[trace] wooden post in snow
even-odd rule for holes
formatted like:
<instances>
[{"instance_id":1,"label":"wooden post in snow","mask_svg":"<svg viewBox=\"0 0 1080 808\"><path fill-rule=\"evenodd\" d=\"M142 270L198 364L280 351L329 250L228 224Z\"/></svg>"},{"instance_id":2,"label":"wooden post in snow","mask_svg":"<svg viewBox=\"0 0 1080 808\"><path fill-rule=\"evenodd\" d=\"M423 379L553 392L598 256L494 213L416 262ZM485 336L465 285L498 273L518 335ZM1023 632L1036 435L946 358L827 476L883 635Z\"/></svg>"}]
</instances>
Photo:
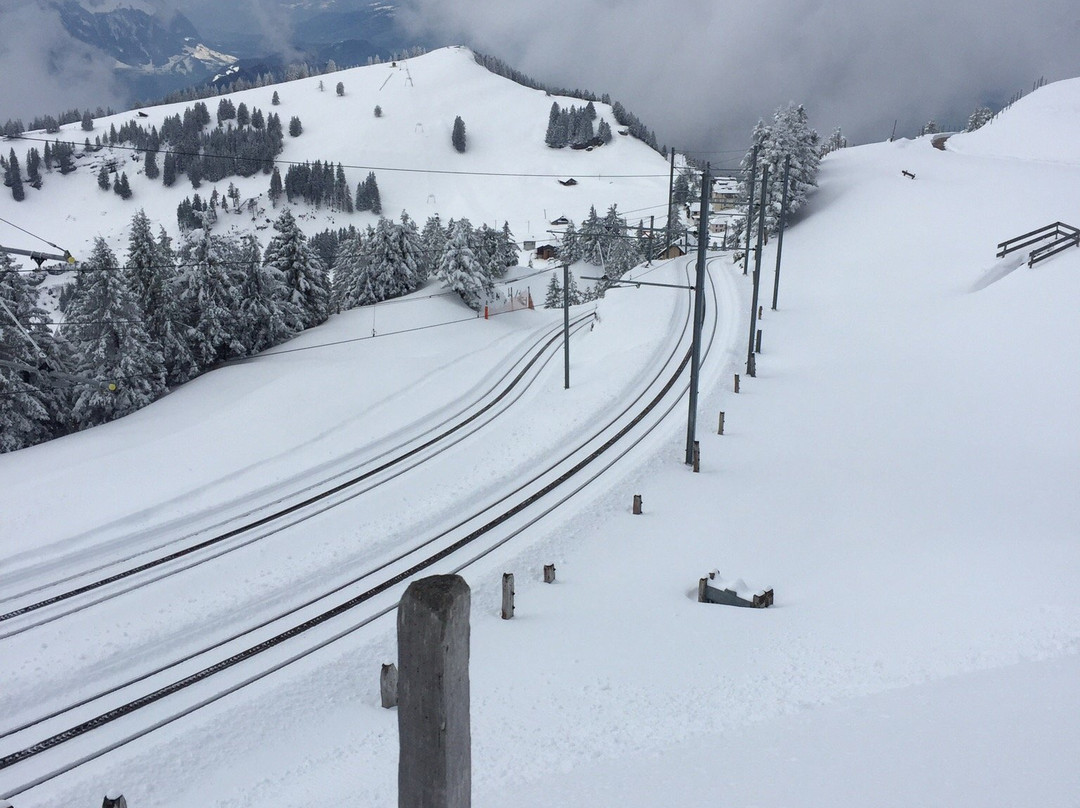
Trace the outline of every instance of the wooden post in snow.
<instances>
[{"instance_id":1,"label":"wooden post in snow","mask_svg":"<svg viewBox=\"0 0 1080 808\"><path fill-rule=\"evenodd\" d=\"M739 374L734 374L734 391L736 394L740 392L740 379Z\"/></svg>"},{"instance_id":2,"label":"wooden post in snow","mask_svg":"<svg viewBox=\"0 0 1080 808\"><path fill-rule=\"evenodd\" d=\"M719 411L718 435L724 435L725 417L725 411Z\"/></svg>"},{"instance_id":3,"label":"wooden post in snow","mask_svg":"<svg viewBox=\"0 0 1080 808\"><path fill-rule=\"evenodd\" d=\"M543 566L543 581L549 584L554 583L556 579L555 568L553 564Z\"/></svg>"},{"instance_id":4,"label":"wooden post in snow","mask_svg":"<svg viewBox=\"0 0 1080 808\"><path fill-rule=\"evenodd\" d=\"M399 680L398 697L399 751L398 808L471 808L471 752L469 658L469 634L470 590L465 581L458 575L437 575L411 582L401 600L397 619Z\"/></svg>"},{"instance_id":5,"label":"wooden post in snow","mask_svg":"<svg viewBox=\"0 0 1080 808\"><path fill-rule=\"evenodd\" d=\"M398 700L398 671L395 664L391 663L382 665L380 676L380 685L381 707L388 709L397 706Z\"/></svg>"},{"instance_id":6,"label":"wooden post in snow","mask_svg":"<svg viewBox=\"0 0 1080 808\"><path fill-rule=\"evenodd\" d=\"M642 496L639 494L635 494L633 497L632 511L633 515L642 515Z\"/></svg>"},{"instance_id":7,"label":"wooden post in snow","mask_svg":"<svg viewBox=\"0 0 1080 808\"><path fill-rule=\"evenodd\" d=\"M514 597L515 593L514 586L514 575L511 573L504 573L502 579L502 598L501 615L502 619L507 620L511 619L514 614Z\"/></svg>"}]
</instances>

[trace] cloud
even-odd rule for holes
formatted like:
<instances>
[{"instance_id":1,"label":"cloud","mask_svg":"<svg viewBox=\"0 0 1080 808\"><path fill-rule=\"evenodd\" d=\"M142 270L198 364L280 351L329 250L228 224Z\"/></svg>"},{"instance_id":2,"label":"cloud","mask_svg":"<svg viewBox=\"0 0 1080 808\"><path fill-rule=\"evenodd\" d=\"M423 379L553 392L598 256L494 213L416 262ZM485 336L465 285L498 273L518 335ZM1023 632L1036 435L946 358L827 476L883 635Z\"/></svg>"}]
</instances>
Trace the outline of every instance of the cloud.
<instances>
[{"instance_id":1,"label":"cloud","mask_svg":"<svg viewBox=\"0 0 1080 808\"><path fill-rule=\"evenodd\" d=\"M70 37L64 29L56 12L30 0L4 2L0 12L0 30L6 32L0 44L0 74L4 79L0 84L0 120L23 118L28 126L34 115L55 114L66 109L105 106L119 103L124 96L117 84L108 58Z\"/></svg>"},{"instance_id":2,"label":"cloud","mask_svg":"<svg viewBox=\"0 0 1080 808\"><path fill-rule=\"evenodd\" d=\"M1072 0L1042 0L1037 7L1019 0L867 2L863 0L671 0L588 0L506 3L501 0L406 0L399 17L414 33L465 44L494 55L545 83L609 92L656 130L659 141L694 150L743 148L756 121L791 100L805 104L813 124L825 136L838 125L855 142L886 139L898 119L898 134L911 134L932 118L949 125L962 125L977 103L1003 101L1041 76L1051 80L1080 74L1080 50L1074 46L1080 27L1080 7Z\"/></svg>"}]
</instances>

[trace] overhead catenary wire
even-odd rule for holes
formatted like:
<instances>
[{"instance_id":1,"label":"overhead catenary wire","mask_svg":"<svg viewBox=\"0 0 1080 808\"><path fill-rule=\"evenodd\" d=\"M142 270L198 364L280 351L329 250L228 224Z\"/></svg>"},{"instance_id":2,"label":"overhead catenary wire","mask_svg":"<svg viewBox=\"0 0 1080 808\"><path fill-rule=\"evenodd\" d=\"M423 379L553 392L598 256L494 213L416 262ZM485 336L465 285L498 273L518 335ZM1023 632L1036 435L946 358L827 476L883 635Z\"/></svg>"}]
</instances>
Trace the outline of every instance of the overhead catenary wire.
<instances>
[{"instance_id":1,"label":"overhead catenary wire","mask_svg":"<svg viewBox=\"0 0 1080 808\"><path fill-rule=\"evenodd\" d=\"M438 175L520 178L564 178L568 173L475 171L423 168L404 166L383 166L345 163L319 160L315 162L329 162L334 165L340 164L343 169ZM153 151L157 154L196 158L205 158L229 160L288 166L310 164L312 160L288 160L280 158L263 158L218 154L201 151L185 151L164 148L154 149L116 144L103 145L99 148L135 152ZM662 178L668 175L647 173L626 174L579 172L578 176L611 179L631 179ZM63 143L76 148L84 145L75 141L20 135L15 139L46 143Z\"/></svg>"},{"instance_id":2,"label":"overhead catenary wire","mask_svg":"<svg viewBox=\"0 0 1080 808\"><path fill-rule=\"evenodd\" d=\"M278 350L270 348L251 356L231 358L218 363L199 374L239 364L246 364L269 357L332 347L387 337L424 331L483 319L483 315L479 312L473 316L431 323L424 325L322 343ZM156 377L158 373L147 372L117 376L109 376L107 380L87 379L85 383L89 385L101 384L102 381L117 382ZM32 392L41 392L36 388L28 385L17 390L0 391L0 397L10 398L19 393ZM515 313L522 309L488 313L487 319ZM382 301L376 305L382 306L394 302L410 302L407 300ZM80 384L79 380L63 379L73 386ZM440 296L445 293L440 293L431 297ZM457 294L452 292L444 294Z\"/></svg>"}]
</instances>

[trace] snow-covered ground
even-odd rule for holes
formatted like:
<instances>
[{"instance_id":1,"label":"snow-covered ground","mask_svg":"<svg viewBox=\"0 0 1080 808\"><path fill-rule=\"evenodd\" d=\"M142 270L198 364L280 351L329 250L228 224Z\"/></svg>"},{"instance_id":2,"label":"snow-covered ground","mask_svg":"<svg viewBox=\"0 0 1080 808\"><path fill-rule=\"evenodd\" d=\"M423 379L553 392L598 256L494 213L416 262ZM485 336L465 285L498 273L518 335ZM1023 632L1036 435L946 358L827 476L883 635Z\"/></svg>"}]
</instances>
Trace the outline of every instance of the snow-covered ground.
<instances>
[{"instance_id":1,"label":"snow-covered ground","mask_svg":"<svg viewBox=\"0 0 1080 808\"><path fill-rule=\"evenodd\" d=\"M1038 90L979 133L954 136L940 152L925 139L847 149L828 156L807 212L785 237L779 312L770 312L773 246L766 251L764 337L757 378L730 387L745 358L749 282L725 257L709 264L718 292L719 336L704 365L701 407L702 472L694 476L682 463L683 409L595 485L464 573L473 590L471 671L474 805L650 806L710 801L748 805L1076 805L1080 787L1080 500L1080 248L1033 267L994 257L996 242L1057 220L1080 226L1079 81ZM3 565L26 565L39 553L57 560L125 534L122 514L137 511L143 523L175 518L187 502L204 504L317 470L388 432L408 433L488 380L556 313L536 311L286 355L215 372L128 419L0 459ZM5 665L4 709L28 717L80 677L106 680L129 657L133 669L169 653L174 642L258 615L300 580L309 583L378 548L378 536L440 523L453 508L488 497L637 388L677 337L686 312L684 292L645 288L612 291L597 307L599 323L573 340L572 388L565 392L557 359L493 427L458 445L445 466L422 470L249 553L225 555L210 569L132 592L116 603L0 642ZM394 658L394 621L390 615L276 673L12 800L17 807L95 804L107 789L124 791L130 806L393 805L396 801L396 716L378 707L378 665ZM765 611L696 604L696 580L716 567L724 577L775 590L776 605ZM451 319L446 299L378 307L379 330ZM361 309L302 336L296 346L368 332L371 311ZM517 613L511 622L498 619L499 579L503 571L516 572ZM26 779L30 763L0 770L0 795ZM652 271L654 280L684 280L685 259ZM539 582L543 563L557 565L557 584ZM629 513L634 493L644 495L644 515ZM726 412L725 435L712 434L720 410ZM77 526L98 529L70 543Z\"/></svg>"}]
</instances>

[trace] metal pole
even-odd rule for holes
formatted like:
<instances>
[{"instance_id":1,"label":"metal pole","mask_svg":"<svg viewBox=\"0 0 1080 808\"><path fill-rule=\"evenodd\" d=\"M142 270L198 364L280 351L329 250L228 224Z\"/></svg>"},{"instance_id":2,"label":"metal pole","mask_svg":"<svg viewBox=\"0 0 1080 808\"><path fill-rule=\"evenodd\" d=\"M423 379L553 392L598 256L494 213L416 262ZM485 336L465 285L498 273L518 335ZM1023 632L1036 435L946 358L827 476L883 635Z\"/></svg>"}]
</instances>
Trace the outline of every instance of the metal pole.
<instances>
[{"instance_id":1,"label":"metal pole","mask_svg":"<svg viewBox=\"0 0 1080 808\"><path fill-rule=\"evenodd\" d=\"M775 311L777 306L783 239L786 222L788 196L789 188L788 188L791 158L789 154L785 160L781 208L774 279L774 285L771 309Z\"/></svg>"},{"instance_id":2,"label":"metal pole","mask_svg":"<svg viewBox=\"0 0 1080 808\"><path fill-rule=\"evenodd\" d=\"M665 242L665 250L671 246L671 238L673 215L673 196L674 174L675 152L673 147L670 154L670 166L669 189L667 216L667 224Z\"/></svg>"},{"instance_id":3,"label":"metal pole","mask_svg":"<svg viewBox=\"0 0 1080 808\"><path fill-rule=\"evenodd\" d=\"M652 260L656 257L654 253L653 244L655 225L655 215L650 216L650 223L648 243L648 248L649 252L647 265L651 265Z\"/></svg>"},{"instance_id":4,"label":"metal pole","mask_svg":"<svg viewBox=\"0 0 1080 808\"><path fill-rule=\"evenodd\" d=\"M752 160L751 171L749 181L749 190L748 209L746 225L746 248L744 258L744 269L743 274L746 275L748 270L754 203L754 190L756 175L756 169L759 145L755 145L752 152Z\"/></svg>"},{"instance_id":5,"label":"metal pole","mask_svg":"<svg viewBox=\"0 0 1080 808\"><path fill-rule=\"evenodd\" d=\"M569 340L569 264L563 263L564 329L564 389L569 389L570 385L570 363Z\"/></svg>"},{"instance_id":6,"label":"metal pole","mask_svg":"<svg viewBox=\"0 0 1080 808\"><path fill-rule=\"evenodd\" d=\"M709 179L710 168L707 163L703 177L701 196L701 214L699 224L698 246L694 298L693 340L692 347L686 451L685 461L689 466L694 464L694 448L696 441L696 424L701 344L701 336L704 314L704 298L703 294L708 232L708 217L709 211L708 196L710 184Z\"/></svg>"},{"instance_id":7,"label":"metal pole","mask_svg":"<svg viewBox=\"0 0 1080 808\"><path fill-rule=\"evenodd\" d=\"M756 364L754 351L759 289L760 270L764 228L765 207L762 203L760 207L757 241L757 253L755 257L755 269L753 275L753 289L747 361L747 374L752 377L756 377ZM768 180L769 169L767 164L762 171L763 199L764 197L764 188Z\"/></svg>"}]
</instances>

